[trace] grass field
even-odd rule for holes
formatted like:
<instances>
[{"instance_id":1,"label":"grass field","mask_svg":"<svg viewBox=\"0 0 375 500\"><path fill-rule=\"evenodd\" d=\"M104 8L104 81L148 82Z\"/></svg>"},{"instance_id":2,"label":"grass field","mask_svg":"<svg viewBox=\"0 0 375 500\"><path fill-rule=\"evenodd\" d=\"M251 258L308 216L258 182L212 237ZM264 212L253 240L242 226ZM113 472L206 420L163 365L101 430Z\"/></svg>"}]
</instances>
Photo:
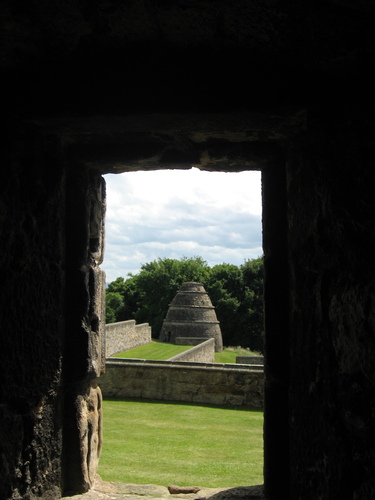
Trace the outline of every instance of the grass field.
<instances>
[{"instance_id":1,"label":"grass field","mask_svg":"<svg viewBox=\"0 0 375 500\"><path fill-rule=\"evenodd\" d=\"M128 358L135 359L165 360L166 360L174 356L191 348L191 346L184 346L152 341L151 343L141 346L137 347L112 355L112 357Z\"/></svg>"},{"instance_id":2,"label":"grass field","mask_svg":"<svg viewBox=\"0 0 375 500\"><path fill-rule=\"evenodd\" d=\"M244 356L257 355L260 353L253 352L248 349L240 347L225 347L222 352L215 352L215 363L236 363L236 356Z\"/></svg>"},{"instance_id":3,"label":"grass field","mask_svg":"<svg viewBox=\"0 0 375 500\"><path fill-rule=\"evenodd\" d=\"M105 400L103 404L104 418L104 444L98 471L103 480L110 481L143 484L157 484L161 485L176 484L181 486L194 485L209 487L228 487L259 484L263 484L263 412L257 411L189 404L122 400Z\"/></svg>"},{"instance_id":4,"label":"grass field","mask_svg":"<svg viewBox=\"0 0 375 500\"><path fill-rule=\"evenodd\" d=\"M191 348L191 346L184 346L152 341L151 343L124 351L113 355L112 357L128 358L135 359L166 360L174 356ZM254 354L250 351L240 347L228 347L219 353L215 353L215 362L220 363L236 363L236 355L249 355Z\"/></svg>"}]
</instances>

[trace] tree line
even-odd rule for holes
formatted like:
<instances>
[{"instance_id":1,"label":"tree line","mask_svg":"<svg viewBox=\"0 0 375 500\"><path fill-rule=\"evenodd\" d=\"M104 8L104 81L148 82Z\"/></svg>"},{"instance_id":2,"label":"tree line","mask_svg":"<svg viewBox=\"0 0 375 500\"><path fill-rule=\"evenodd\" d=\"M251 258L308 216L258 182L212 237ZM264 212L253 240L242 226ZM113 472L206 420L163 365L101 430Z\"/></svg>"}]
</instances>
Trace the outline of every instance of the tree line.
<instances>
[{"instance_id":1,"label":"tree line","mask_svg":"<svg viewBox=\"0 0 375 500\"><path fill-rule=\"evenodd\" d=\"M170 304L183 282L194 281L202 283L216 309L216 314L220 323L224 345L248 347L253 351L263 352L263 258L249 259L239 266L224 263L210 267L200 256L190 258L184 257L180 260L167 258L157 260L142 265L139 273L135 275L129 274L127 278L119 277L108 285L106 292L106 323L135 319L138 323L150 323L153 338L158 338Z\"/></svg>"}]
</instances>

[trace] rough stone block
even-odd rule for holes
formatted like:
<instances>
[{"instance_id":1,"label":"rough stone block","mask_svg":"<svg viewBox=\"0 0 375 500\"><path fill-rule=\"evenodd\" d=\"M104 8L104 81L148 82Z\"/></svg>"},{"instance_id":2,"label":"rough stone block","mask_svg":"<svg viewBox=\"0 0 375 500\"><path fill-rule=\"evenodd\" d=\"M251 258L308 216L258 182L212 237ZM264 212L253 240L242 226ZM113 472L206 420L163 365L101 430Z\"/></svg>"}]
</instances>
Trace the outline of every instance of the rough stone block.
<instances>
[{"instance_id":1,"label":"rough stone block","mask_svg":"<svg viewBox=\"0 0 375 500\"><path fill-rule=\"evenodd\" d=\"M102 396L100 388L94 383L89 389L87 394L78 396L77 399L77 415L81 449L80 448L82 474L85 482L91 487L93 483L97 469L103 441L102 432Z\"/></svg>"},{"instance_id":2,"label":"rough stone block","mask_svg":"<svg viewBox=\"0 0 375 500\"><path fill-rule=\"evenodd\" d=\"M98 268L90 268L89 282L90 296L90 314L89 347L89 370L96 378L105 372L105 293L105 272Z\"/></svg>"}]
</instances>

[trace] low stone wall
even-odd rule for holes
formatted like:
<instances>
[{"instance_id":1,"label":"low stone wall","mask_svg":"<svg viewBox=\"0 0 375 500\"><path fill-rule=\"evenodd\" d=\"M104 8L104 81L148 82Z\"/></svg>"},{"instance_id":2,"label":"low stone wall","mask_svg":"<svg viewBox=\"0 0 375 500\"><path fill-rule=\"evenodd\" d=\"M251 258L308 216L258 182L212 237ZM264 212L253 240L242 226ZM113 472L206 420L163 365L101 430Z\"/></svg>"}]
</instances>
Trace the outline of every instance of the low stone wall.
<instances>
[{"instance_id":1,"label":"low stone wall","mask_svg":"<svg viewBox=\"0 0 375 500\"><path fill-rule=\"evenodd\" d=\"M208 336L207 338L197 337L176 337L175 342L176 345L190 345L194 346L199 344L206 340L208 340Z\"/></svg>"},{"instance_id":2,"label":"low stone wall","mask_svg":"<svg viewBox=\"0 0 375 500\"><path fill-rule=\"evenodd\" d=\"M147 323L136 325L135 319L126 321L108 324L106 326L106 357L119 352L136 347L147 344L151 342L151 327Z\"/></svg>"},{"instance_id":3,"label":"low stone wall","mask_svg":"<svg viewBox=\"0 0 375 500\"><path fill-rule=\"evenodd\" d=\"M129 360L113 358L107 361L105 375L101 376L98 382L105 397L150 399L233 406L242 406L262 409L264 397L264 373L261 367L248 366L232 364L196 363L161 361Z\"/></svg>"},{"instance_id":4,"label":"low stone wall","mask_svg":"<svg viewBox=\"0 0 375 500\"><path fill-rule=\"evenodd\" d=\"M236 363L241 364L251 364L264 365L264 356L237 356L236 359Z\"/></svg>"},{"instance_id":5,"label":"low stone wall","mask_svg":"<svg viewBox=\"0 0 375 500\"><path fill-rule=\"evenodd\" d=\"M169 359L168 361L172 362L176 361L193 362L214 363L215 359L215 340L216 339L212 338L205 341L201 339L201 343Z\"/></svg>"}]
</instances>

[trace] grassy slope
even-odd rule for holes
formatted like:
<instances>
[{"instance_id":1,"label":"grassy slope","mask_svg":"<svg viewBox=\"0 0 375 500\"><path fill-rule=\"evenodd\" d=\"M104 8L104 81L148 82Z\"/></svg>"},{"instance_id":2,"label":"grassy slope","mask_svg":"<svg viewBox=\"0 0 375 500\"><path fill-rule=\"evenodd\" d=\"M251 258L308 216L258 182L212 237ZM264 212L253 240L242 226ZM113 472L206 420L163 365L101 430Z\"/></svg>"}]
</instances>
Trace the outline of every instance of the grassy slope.
<instances>
[{"instance_id":1,"label":"grassy slope","mask_svg":"<svg viewBox=\"0 0 375 500\"><path fill-rule=\"evenodd\" d=\"M182 346L158 342L154 341L148 344L115 354L111 357L131 358L135 359L166 360L174 356L191 348L191 346ZM234 348L233 346L225 349L220 353L215 353L215 362L220 363L236 363L236 355L250 355L255 354L248 350L240 347Z\"/></svg>"},{"instance_id":2,"label":"grassy slope","mask_svg":"<svg viewBox=\"0 0 375 500\"><path fill-rule=\"evenodd\" d=\"M112 357L139 359L162 360L166 360L174 356L191 348L191 346L183 346L152 341L151 343L142 346L136 347L120 353L114 354Z\"/></svg>"},{"instance_id":3,"label":"grassy slope","mask_svg":"<svg viewBox=\"0 0 375 500\"><path fill-rule=\"evenodd\" d=\"M263 412L249 410L174 403L114 400L107 400L103 402L104 420L104 445L98 472L103 480L142 484L157 484L197 485L209 487L230 487L263 483Z\"/></svg>"}]
</instances>

